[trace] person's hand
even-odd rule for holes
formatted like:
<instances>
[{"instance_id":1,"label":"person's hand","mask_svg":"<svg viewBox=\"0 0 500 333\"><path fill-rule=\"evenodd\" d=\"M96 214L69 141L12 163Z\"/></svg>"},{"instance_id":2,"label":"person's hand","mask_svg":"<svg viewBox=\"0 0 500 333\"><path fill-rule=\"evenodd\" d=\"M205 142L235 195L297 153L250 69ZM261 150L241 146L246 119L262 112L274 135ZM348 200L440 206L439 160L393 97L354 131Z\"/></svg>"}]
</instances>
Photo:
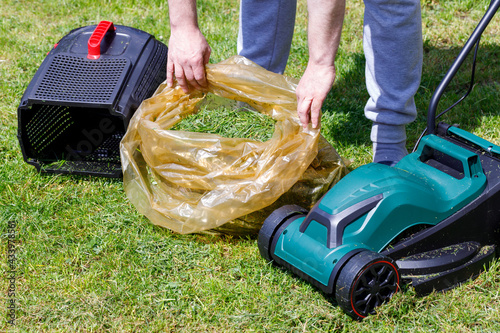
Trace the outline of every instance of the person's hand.
<instances>
[{"instance_id":1,"label":"person's hand","mask_svg":"<svg viewBox=\"0 0 500 333\"><path fill-rule=\"evenodd\" d=\"M202 90L208 86L206 77L205 66L209 61L211 49L202 33L199 29L181 29L178 31L173 31L169 40L167 67L167 86L172 87L174 83L174 77L176 78L179 85L186 94L193 88Z\"/></svg>"},{"instance_id":2,"label":"person's hand","mask_svg":"<svg viewBox=\"0 0 500 333\"><path fill-rule=\"evenodd\" d=\"M334 66L326 66L316 65L309 63L296 89L297 101L297 112L304 129L307 129L309 123L311 123L313 128L318 128L320 124L321 112L322 105L334 83L336 73Z\"/></svg>"}]
</instances>

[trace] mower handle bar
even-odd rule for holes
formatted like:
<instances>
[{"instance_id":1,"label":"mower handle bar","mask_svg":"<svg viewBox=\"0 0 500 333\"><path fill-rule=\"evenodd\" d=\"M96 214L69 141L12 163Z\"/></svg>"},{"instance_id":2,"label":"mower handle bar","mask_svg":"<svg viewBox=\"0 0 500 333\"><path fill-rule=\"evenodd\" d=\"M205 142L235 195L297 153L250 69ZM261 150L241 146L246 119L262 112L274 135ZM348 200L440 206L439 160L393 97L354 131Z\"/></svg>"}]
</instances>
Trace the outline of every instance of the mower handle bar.
<instances>
[{"instance_id":1,"label":"mower handle bar","mask_svg":"<svg viewBox=\"0 0 500 333\"><path fill-rule=\"evenodd\" d=\"M449 83L456 74L470 52L479 39L500 6L500 0L492 0L487 11L460 52L450 68L436 89L429 104L427 119L427 134L435 134L436 128L436 112L439 101Z\"/></svg>"}]
</instances>

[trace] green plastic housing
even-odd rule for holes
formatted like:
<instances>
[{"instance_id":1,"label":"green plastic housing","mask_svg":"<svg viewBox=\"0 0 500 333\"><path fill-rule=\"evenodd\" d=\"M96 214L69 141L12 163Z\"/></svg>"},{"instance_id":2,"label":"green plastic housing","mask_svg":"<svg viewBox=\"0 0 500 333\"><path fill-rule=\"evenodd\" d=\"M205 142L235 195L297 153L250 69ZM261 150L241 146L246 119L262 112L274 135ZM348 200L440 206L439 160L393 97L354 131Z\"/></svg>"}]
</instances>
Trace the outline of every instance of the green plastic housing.
<instances>
[{"instance_id":1,"label":"green plastic housing","mask_svg":"<svg viewBox=\"0 0 500 333\"><path fill-rule=\"evenodd\" d=\"M356 249L367 249L379 252L406 229L419 224L434 225L458 211L481 193L486 185L486 179L478 155L435 135L428 135L422 139L417 151L406 156L394 167L373 163L362 166L347 175L324 196L314 209L320 209L325 216L331 216L334 223L327 225L314 220L309 222L304 230L299 230L306 217L298 218L288 225L278 238L273 254L289 263L322 284L327 286L336 263L347 253ZM375 206L343 227L343 230L330 230L340 226L335 217L348 215L354 205L362 206L366 202L376 202ZM341 240L332 248L327 236L341 232Z\"/></svg>"}]
</instances>

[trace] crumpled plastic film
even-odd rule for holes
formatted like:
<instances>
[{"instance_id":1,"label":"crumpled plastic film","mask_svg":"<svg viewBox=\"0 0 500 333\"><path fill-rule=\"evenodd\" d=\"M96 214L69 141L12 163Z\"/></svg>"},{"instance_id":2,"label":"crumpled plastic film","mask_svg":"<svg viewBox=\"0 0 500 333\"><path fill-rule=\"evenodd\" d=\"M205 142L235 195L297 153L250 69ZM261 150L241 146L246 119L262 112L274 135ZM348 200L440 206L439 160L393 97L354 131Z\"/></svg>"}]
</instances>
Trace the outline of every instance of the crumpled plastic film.
<instances>
[{"instance_id":1,"label":"crumpled plastic film","mask_svg":"<svg viewBox=\"0 0 500 333\"><path fill-rule=\"evenodd\" d=\"M275 210L285 205L295 204L304 208L309 209L335 184L348 172L347 167L350 163L350 161L342 159L333 147L327 140L320 136L317 156L299 179L289 190L282 195L272 204L262 209L228 222L214 229L202 232L215 235L219 235L223 234L237 236L254 235L258 233L265 219Z\"/></svg>"},{"instance_id":2,"label":"crumpled plastic film","mask_svg":"<svg viewBox=\"0 0 500 333\"><path fill-rule=\"evenodd\" d=\"M319 130L303 129L296 113L296 80L267 71L242 56L236 56L220 63L207 65L207 75L209 86L206 92L196 91L186 94L177 86L169 89L164 82L150 99L143 101L131 120L127 132L120 145L125 193L135 207L153 223L183 234L212 229L269 206L295 185L318 155ZM264 142L247 139L232 139L213 134L169 130L180 120L198 111L207 94L213 94L224 98L247 103L258 111L276 120L275 130L271 139Z\"/></svg>"}]
</instances>

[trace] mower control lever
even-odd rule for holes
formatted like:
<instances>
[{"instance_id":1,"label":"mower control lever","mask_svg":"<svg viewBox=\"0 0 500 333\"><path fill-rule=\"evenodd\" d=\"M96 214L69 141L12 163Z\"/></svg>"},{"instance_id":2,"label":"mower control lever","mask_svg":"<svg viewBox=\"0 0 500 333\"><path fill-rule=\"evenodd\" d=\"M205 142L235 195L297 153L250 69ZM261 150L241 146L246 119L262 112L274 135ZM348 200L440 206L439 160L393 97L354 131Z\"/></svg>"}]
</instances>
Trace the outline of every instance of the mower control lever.
<instances>
[{"instance_id":1,"label":"mower control lever","mask_svg":"<svg viewBox=\"0 0 500 333\"><path fill-rule=\"evenodd\" d=\"M436 89L430 101L427 116L427 134L436 134L436 112L439 101L445 90L459 69L474 46L479 40L483 32L500 7L500 0L492 0L488 9L483 17L480 21L470 37L448 71Z\"/></svg>"},{"instance_id":2,"label":"mower control lever","mask_svg":"<svg viewBox=\"0 0 500 333\"><path fill-rule=\"evenodd\" d=\"M471 143L480 147L489 153L498 154L500 155L500 147L482 138L468 132L457 127L451 126L448 130L449 133L455 135L468 141Z\"/></svg>"}]
</instances>

